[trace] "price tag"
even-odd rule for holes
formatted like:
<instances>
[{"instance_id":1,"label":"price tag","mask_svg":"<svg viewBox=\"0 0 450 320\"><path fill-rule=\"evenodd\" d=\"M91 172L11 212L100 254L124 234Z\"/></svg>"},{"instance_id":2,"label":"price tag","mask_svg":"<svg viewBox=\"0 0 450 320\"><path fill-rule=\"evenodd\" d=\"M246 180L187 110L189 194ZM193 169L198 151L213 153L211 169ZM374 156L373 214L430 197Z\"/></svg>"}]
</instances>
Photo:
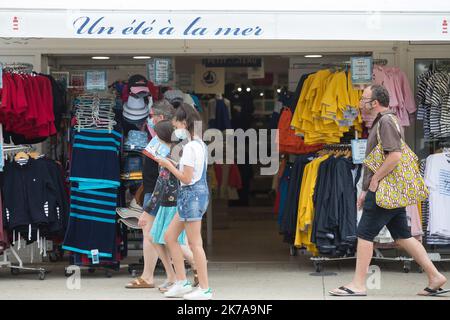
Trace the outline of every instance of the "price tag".
<instances>
[{"instance_id":1,"label":"price tag","mask_svg":"<svg viewBox=\"0 0 450 320\"><path fill-rule=\"evenodd\" d=\"M99 250L97 249L93 250L91 250L92 260L92 264L98 264L100 263L99 258Z\"/></svg>"},{"instance_id":2,"label":"price tag","mask_svg":"<svg viewBox=\"0 0 450 320\"><path fill-rule=\"evenodd\" d=\"M359 139L357 140L355 139L351 141L352 153L353 163L356 164L362 164L365 158L365 156L367 145L367 139Z\"/></svg>"}]
</instances>

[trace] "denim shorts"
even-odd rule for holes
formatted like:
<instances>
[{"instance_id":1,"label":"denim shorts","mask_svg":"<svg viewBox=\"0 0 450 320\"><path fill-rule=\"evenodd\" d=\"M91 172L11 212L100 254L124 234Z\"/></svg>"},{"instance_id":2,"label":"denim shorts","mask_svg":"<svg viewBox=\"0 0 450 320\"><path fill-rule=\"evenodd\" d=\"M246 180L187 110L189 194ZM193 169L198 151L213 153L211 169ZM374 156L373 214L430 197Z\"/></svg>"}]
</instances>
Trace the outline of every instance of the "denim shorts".
<instances>
[{"instance_id":1,"label":"denim shorts","mask_svg":"<svg viewBox=\"0 0 450 320\"><path fill-rule=\"evenodd\" d=\"M151 200L152 196L152 193L145 193L143 203L143 207L145 208L147 207L147 203ZM156 209L154 213L150 212L147 212L148 214L153 216L156 217L157 211Z\"/></svg>"},{"instance_id":2,"label":"denim shorts","mask_svg":"<svg viewBox=\"0 0 450 320\"><path fill-rule=\"evenodd\" d=\"M180 219L183 222L201 221L203 216L206 212L208 207L209 201L209 191L207 187L200 186L196 185L186 186L180 187L178 193L177 206Z\"/></svg>"},{"instance_id":3,"label":"denim shorts","mask_svg":"<svg viewBox=\"0 0 450 320\"><path fill-rule=\"evenodd\" d=\"M357 229L357 233L358 237L371 242L374 240L384 226L386 226L391 234L392 238L395 240L411 238L411 233L407 218L406 209L404 208L390 209L386 209L379 207L376 203L376 193L369 190L367 193L363 209L363 213Z\"/></svg>"}]
</instances>

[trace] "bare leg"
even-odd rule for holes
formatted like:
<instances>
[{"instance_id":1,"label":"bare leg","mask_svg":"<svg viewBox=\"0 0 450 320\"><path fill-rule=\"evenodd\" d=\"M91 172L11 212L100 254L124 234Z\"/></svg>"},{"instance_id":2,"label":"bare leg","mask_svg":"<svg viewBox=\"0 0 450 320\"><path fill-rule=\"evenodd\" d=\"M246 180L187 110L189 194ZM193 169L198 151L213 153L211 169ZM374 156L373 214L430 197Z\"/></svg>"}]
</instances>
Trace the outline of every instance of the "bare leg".
<instances>
[{"instance_id":1,"label":"bare leg","mask_svg":"<svg viewBox=\"0 0 450 320\"><path fill-rule=\"evenodd\" d=\"M154 281L154 272L158 258L158 254L153 245L152 240L150 233L155 217L151 216L150 222L146 224L143 228L143 243L144 265L144 269L141 278L151 285Z\"/></svg>"},{"instance_id":2,"label":"bare leg","mask_svg":"<svg viewBox=\"0 0 450 320\"><path fill-rule=\"evenodd\" d=\"M188 244L186 245L181 245L181 249L183 253L183 257L187 260L190 265L191 265L192 269L196 270L195 266L195 262L192 250L191 249Z\"/></svg>"},{"instance_id":3,"label":"bare leg","mask_svg":"<svg viewBox=\"0 0 450 320\"><path fill-rule=\"evenodd\" d=\"M200 286L201 289L209 289L207 266L206 256L204 251L202 238L201 235L201 221L197 221L195 222L186 222L185 227L190 246L193 253L193 255L198 274Z\"/></svg>"},{"instance_id":4,"label":"bare leg","mask_svg":"<svg viewBox=\"0 0 450 320\"><path fill-rule=\"evenodd\" d=\"M347 288L357 293L366 293L366 279L369 266L372 259L373 253L373 242L358 238L357 253L357 257L355 273L353 279L351 283L345 286ZM333 292L343 292L342 290L338 289L334 289Z\"/></svg>"},{"instance_id":5,"label":"bare leg","mask_svg":"<svg viewBox=\"0 0 450 320\"><path fill-rule=\"evenodd\" d=\"M432 289L438 289L446 283L447 281L446 277L439 272L434 265L430 259L425 249L421 243L417 239L413 238L405 239L397 240L396 243L401 247L407 251L413 258L423 269L426 273L428 278L428 287ZM422 294L426 294L426 292L422 292Z\"/></svg>"},{"instance_id":6,"label":"bare leg","mask_svg":"<svg viewBox=\"0 0 450 320\"><path fill-rule=\"evenodd\" d=\"M179 243L178 242L178 238L181 233L184 229L184 224L180 221L178 213L177 213L171 223L165 235L165 241L169 250L175 269L176 277L178 281L182 281L186 280L186 272L185 268L184 263L183 253Z\"/></svg>"},{"instance_id":7,"label":"bare leg","mask_svg":"<svg viewBox=\"0 0 450 320\"><path fill-rule=\"evenodd\" d=\"M164 266L166 273L168 282L175 282L176 278L175 272L171 262L166 248L164 245L158 244L153 243L153 244L155 248L158 253L158 255L162 262Z\"/></svg>"}]
</instances>

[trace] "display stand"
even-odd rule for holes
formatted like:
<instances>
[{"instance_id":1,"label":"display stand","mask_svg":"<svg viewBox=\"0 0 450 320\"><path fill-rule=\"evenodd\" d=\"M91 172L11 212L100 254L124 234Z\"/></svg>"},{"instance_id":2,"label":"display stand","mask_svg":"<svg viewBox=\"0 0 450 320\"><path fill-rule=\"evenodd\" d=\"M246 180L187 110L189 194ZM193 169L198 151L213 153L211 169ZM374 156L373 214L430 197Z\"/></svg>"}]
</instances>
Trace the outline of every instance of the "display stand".
<instances>
[{"instance_id":1,"label":"display stand","mask_svg":"<svg viewBox=\"0 0 450 320\"><path fill-rule=\"evenodd\" d=\"M24 267L23 261L18 254L14 247L11 246L3 251L3 259L0 263L0 268L3 267L10 268L12 275L19 275L21 270L30 271L34 273L38 273L39 280L44 280L46 276L47 271L43 268L38 268ZM30 146L22 145L3 145L2 156L5 160L6 157L19 152L28 152L34 149ZM3 144L3 128L0 123L0 140ZM14 256L17 261L18 265L14 265L10 259L11 255Z\"/></svg>"}]
</instances>

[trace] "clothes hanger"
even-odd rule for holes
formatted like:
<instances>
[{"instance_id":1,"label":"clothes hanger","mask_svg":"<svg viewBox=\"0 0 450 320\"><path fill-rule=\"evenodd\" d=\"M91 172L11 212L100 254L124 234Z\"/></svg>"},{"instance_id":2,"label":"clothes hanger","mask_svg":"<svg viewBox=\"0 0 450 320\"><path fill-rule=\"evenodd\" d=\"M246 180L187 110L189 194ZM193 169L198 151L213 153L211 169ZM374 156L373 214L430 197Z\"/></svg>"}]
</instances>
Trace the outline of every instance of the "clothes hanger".
<instances>
[{"instance_id":1,"label":"clothes hanger","mask_svg":"<svg viewBox=\"0 0 450 320\"><path fill-rule=\"evenodd\" d=\"M30 152L28 154L30 158L31 156L31 158L36 160L37 159L41 157L42 155L39 153L35 151Z\"/></svg>"}]
</instances>

